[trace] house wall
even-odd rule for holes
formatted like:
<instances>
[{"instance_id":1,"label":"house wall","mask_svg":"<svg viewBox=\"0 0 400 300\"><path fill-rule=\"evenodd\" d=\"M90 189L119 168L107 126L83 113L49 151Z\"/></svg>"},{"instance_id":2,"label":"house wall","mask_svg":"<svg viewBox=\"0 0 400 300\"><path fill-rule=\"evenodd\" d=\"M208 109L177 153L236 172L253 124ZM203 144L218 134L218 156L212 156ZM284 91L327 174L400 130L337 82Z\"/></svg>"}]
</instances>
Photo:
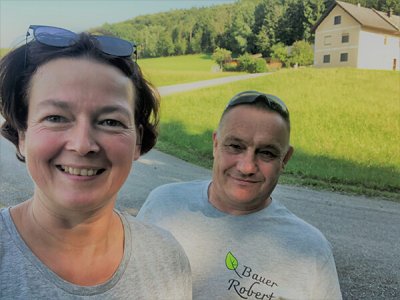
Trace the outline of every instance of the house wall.
<instances>
[{"instance_id":1,"label":"house wall","mask_svg":"<svg viewBox=\"0 0 400 300\"><path fill-rule=\"evenodd\" d=\"M361 30L361 25L356 21L346 12L341 7L336 6L331 12L320 24L316 30L315 35L315 42L314 65L317 67L338 67L342 66L349 67L357 67L358 57L358 51L359 33ZM334 25L334 20L335 16L340 16L341 20L340 24ZM323 61L324 55L330 55L330 63L324 63ZM340 55L346 53L347 53L347 61L340 61ZM344 43L342 41L342 35L348 35L348 42Z\"/></svg>"},{"instance_id":2,"label":"house wall","mask_svg":"<svg viewBox=\"0 0 400 300\"><path fill-rule=\"evenodd\" d=\"M374 32L364 31L360 31L359 45L358 62L357 64L358 68L371 69L381 69L392 70L394 66L394 60L396 60L395 67L396 70L400 70L400 37Z\"/></svg>"}]
</instances>

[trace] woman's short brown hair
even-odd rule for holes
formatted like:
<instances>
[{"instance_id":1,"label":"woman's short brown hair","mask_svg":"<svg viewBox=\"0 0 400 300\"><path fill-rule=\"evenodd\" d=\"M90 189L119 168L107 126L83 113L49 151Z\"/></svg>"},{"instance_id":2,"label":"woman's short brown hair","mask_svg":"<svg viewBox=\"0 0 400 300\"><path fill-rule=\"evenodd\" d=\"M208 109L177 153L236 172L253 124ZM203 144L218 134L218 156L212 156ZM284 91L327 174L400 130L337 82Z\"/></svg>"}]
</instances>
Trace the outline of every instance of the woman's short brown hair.
<instances>
[{"instance_id":1,"label":"woman's short brown hair","mask_svg":"<svg viewBox=\"0 0 400 300\"><path fill-rule=\"evenodd\" d=\"M155 88L144 78L139 66L129 57L121 57L109 55L103 52L97 47L96 42L92 35L85 33L81 33L77 42L73 45L68 47L62 48L45 45L35 40L33 40L28 43L13 50L0 60L0 111L5 120L1 128L1 135L12 142L16 146L17 158L22 161L26 161L19 149L19 132L24 132L27 128L29 86L32 78L38 68L42 65L54 59L65 57L86 57L115 67L122 71L131 81L136 90L135 95L135 105L134 109L136 126L141 126L143 131L141 145L141 155L152 149L156 142L158 134L159 110L159 95Z\"/></svg>"}]
</instances>

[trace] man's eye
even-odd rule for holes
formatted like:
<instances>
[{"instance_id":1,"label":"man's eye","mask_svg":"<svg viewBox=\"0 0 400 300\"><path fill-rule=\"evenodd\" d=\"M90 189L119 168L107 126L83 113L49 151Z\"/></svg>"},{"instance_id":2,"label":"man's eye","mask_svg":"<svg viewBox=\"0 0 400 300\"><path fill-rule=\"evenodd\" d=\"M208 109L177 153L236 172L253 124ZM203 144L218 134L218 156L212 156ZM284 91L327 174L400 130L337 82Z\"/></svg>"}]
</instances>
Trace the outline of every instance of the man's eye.
<instances>
[{"instance_id":1,"label":"man's eye","mask_svg":"<svg viewBox=\"0 0 400 300\"><path fill-rule=\"evenodd\" d=\"M242 150L242 146L238 144L232 144L234 143L230 144L225 145L225 146L229 151L234 152L238 152Z\"/></svg>"},{"instance_id":2,"label":"man's eye","mask_svg":"<svg viewBox=\"0 0 400 300\"><path fill-rule=\"evenodd\" d=\"M116 120L110 119L105 119L107 120L103 120L99 122L100 124L101 125L111 127L124 127L124 124L123 126L122 122Z\"/></svg>"},{"instance_id":3,"label":"man's eye","mask_svg":"<svg viewBox=\"0 0 400 300\"><path fill-rule=\"evenodd\" d=\"M272 159L276 157L277 155L270 151L260 151L259 154L262 158L267 159Z\"/></svg>"}]
</instances>

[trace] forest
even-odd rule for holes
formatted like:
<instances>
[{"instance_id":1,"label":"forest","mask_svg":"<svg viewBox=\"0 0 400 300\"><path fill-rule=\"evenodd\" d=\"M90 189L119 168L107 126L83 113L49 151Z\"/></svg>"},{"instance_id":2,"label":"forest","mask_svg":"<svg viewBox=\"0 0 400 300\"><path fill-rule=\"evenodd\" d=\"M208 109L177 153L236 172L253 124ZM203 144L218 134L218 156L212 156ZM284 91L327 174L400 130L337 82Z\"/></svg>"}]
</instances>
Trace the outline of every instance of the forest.
<instances>
[{"instance_id":1,"label":"forest","mask_svg":"<svg viewBox=\"0 0 400 300\"><path fill-rule=\"evenodd\" d=\"M231 51L234 57L247 53L251 54L260 53L265 57L269 57L273 46L279 43L290 47L295 41L303 41L312 44L314 36L312 30L314 24L335 1L331 0L239 0L232 4L223 4L210 7L174 10L167 12L140 16L118 23L110 24L106 23L100 27L92 29L93 32L104 34L112 34L131 41L136 45L138 57L143 58L202 53L213 53L217 47ZM400 15L400 0L346 0L343 1L386 12L390 10L396 15Z\"/></svg>"}]
</instances>

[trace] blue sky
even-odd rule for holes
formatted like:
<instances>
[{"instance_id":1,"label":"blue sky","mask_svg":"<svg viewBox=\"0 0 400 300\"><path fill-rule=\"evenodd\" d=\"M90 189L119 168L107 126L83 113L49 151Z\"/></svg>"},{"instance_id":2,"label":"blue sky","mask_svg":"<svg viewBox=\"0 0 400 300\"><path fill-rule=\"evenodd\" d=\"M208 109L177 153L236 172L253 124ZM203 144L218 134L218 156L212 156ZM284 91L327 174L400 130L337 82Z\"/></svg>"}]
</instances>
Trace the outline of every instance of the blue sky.
<instances>
[{"instance_id":1,"label":"blue sky","mask_svg":"<svg viewBox=\"0 0 400 300\"><path fill-rule=\"evenodd\" d=\"M236 2L234 0L0 0L0 48L7 48L17 46L24 42L25 33L30 24L51 25L66 28L78 32L107 23L112 23L122 21L141 15L176 9L211 6L219 4Z\"/></svg>"}]
</instances>

